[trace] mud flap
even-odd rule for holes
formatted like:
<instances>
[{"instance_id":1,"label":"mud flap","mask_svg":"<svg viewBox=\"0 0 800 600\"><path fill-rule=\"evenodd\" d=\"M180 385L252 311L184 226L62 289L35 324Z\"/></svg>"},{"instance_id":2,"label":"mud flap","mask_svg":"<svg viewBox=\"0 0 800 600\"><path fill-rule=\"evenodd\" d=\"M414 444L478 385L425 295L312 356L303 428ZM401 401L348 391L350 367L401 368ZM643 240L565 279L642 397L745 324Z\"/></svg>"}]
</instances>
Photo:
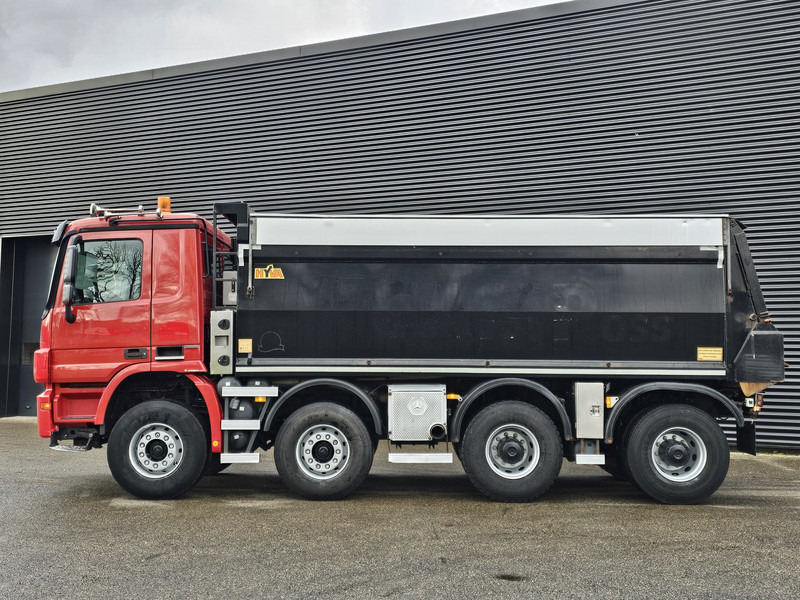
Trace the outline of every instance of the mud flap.
<instances>
[{"instance_id":1,"label":"mud flap","mask_svg":"<svg viewBox=\"0 0 800 600\"><path fill-rule=\"evenodd\" d=\"M745 420L743 426L737 428L737 450L746 453L756 456L756 425L754 420Z\"/></svg>"}]
</instances>

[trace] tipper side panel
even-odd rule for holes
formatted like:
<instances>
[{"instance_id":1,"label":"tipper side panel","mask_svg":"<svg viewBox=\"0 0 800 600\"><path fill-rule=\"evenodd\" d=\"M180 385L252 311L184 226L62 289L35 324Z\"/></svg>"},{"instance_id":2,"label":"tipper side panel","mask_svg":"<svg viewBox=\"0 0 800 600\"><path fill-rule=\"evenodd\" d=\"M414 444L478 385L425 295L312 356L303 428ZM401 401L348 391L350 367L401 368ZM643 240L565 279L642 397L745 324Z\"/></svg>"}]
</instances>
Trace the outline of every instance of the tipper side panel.
<instances>
[{"instance_id":1,"label":"tipper side panel","mask_svg":"<svg viewBox=\"0 0 800 600\"><path fill-rule=\"evenodd\" d=\"M304 243L256 246L240 273L239 289L247 289L247 269L252 268L253 295L239 297L237 338L251 341L252 352L238 359L250 365L287 363L357 365L386 361L398 364L432 364L444 366L499 362L529 364L578 362L606 366L611 363L691 368L722 366L726 302L725 270L720 260L722 246L680 245L679 241L653 246L626 245L625 239L596 219L599 233L585 245L542 245L511 232L508 245L457 246L378 244L374 240L366 245L330 237L325 245L314 244L315 235L303 237ZM495 223L493 234L499 242L504 236Z\"/></svg>"},{"instance_id":2,"label":"tipper side panel","mask_svg":"<svg viewBox=\"0 0 800 600\"><path fill-rule=\"evenodd\" d=\"M256 257L254 269L280 269L282 278L256 278L254 298L239 305L239 337L252 337L254 358L421 359L636 361L696 361L699 348L723 348L723 272L712 263L595 262L588 258L573 262L539 260L535 262L460 260L446 263L435 258L374 262L353 259L303 261L277 260Z\"/></svg>"}]
</instances>

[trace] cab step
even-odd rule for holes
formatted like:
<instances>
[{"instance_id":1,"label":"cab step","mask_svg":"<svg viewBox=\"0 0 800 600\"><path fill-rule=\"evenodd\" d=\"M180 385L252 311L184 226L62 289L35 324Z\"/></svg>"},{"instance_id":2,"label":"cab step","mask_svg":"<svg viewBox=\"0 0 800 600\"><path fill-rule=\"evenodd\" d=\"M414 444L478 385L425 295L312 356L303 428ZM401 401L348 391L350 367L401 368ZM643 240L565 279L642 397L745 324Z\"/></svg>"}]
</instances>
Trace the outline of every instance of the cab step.
<instances>
[{"instance_id":1,"label":"cab step","mask_svg":"<svg viewBox=\"0 0 800 600\"><path fill-rule=\"evenodd\" d=\"M85 452L91 450L95 445L96 439L98 435L96 431L91 431L86 436L65 437L64 439L73 439L73 445L63 445L59 444L59 440L58 433L51 434L49 448L52 450L64 452ZM74 443L77 441L86 442L79 444Z\"/></svg>"},{"instance_id":2,"label":"cab step","mask_svg":"<svg viewBox=\"0 0 800 600\"><path fill-rule=\"evenodd\" d=\"M64 452L85 452L91 449L91 445L75 445L69 446L56 444L54 445L52 444L48 447L52 450Z\"/></svg>"},{"instance_id":3,"label":"cab step","mask_svg":"<svg viewBox=\"0 0 800 600\"><path fill-rule=\"evenodd\" d=\"M246 430L253 431L261 429L261 422L257 419L223 419L221 422L221 430L226 431L235 431Z\"/></svg>"},{"instance_id":4,"label":"cab step","mask_svg":"<svg viewBox=\"0 0 800 600\"><path fill-rule=\"evenodd\" d=\"M220 463L223 464L248 463L260 463L260 454L256 452L251 453L222 453L220 457Z\"/></svg>"},{"instance_id":5,"label":"cab step","mask_svg":"<svg viewBox=\"0 0 800 600\"><path fill-rule=\"evenodd\" d=\"M600 465L605 465L605 454L576 454L575 459L575 464Z\"/></svg>"},{"instance_id":6,"label":"cab step","mask_svg":"<svg viewBox=\"0 0 800 600\"><path fill-rule=\"evenodd\" d=\"M440 452L434 453L413 453L409 452L391 453L388 454L388 462L393 463L418 464L449 464L453 463L453 454Z\"/></svg>"}]
</instances>

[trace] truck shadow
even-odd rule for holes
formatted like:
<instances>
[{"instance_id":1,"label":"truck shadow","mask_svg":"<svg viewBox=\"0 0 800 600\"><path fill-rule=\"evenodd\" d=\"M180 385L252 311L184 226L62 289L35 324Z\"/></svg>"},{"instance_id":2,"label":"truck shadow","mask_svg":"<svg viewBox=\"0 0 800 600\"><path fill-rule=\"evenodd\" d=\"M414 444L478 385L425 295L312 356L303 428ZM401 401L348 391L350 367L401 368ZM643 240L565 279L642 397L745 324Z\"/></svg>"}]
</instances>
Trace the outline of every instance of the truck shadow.
<instances>
[{"instance_id":1,"label":"truck shadow","mask_svg":"<svg viewBox=\"0 0 800 600\"><path fill-rule=\"evenodd\" d=\"M352 498L385 496L435 499L439 497L452 501L456 497L468 502L496 502L482 495L471 483L465 474L436 475L432 474L370 474ZM652 502L631 484L606 475L590 476L568 475L557 478L550 489L534 502L540 501L563 503L586 501ZM189 494L217 498L224 500L232 496L267 494L288 499L303 500L285 486L277 474L260 474L225 472L217 475L204 477Z\"/></svg>"}]
</instances>

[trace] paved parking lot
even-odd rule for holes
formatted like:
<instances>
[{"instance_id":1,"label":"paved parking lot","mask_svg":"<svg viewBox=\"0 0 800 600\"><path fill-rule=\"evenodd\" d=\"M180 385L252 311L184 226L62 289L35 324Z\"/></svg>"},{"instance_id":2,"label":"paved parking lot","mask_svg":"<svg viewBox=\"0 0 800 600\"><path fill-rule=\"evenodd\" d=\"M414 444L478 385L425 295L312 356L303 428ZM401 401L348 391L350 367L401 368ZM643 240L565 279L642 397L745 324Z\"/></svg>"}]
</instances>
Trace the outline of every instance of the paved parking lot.
<instances>
[{"instance_id":1,"label":"paved parking lot","mask_svg":"<svg viewBox=\"0 0 800 600\"><path fill-rule=\"evenodd\" d=\"M389 465L381 448L369 477L357 495L341 502L309 502L293 496L279 481L269 452L260 465L235 465L216 477L206 478L184 498L173 501L141 501L126 494L115 484L106 466L104 450L73 454L50 452L29 418L0 419L0 544L0 598L385 598L666 598L800 598L800 456L733 456L729 480L704 505L683 507L659 505L595 467L567 464L550 492L533 504L513 505L490 502L473 489L459 466Z\"/></svg>"}]
</instances>

